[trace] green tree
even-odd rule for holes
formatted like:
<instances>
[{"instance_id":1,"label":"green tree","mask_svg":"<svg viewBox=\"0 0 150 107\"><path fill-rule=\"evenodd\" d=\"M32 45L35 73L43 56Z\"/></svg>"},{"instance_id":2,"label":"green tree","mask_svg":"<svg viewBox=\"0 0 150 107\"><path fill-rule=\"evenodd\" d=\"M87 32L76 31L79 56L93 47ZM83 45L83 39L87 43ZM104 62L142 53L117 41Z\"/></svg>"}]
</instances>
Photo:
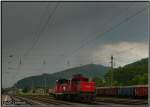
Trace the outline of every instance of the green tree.
<instances>
[{"instance_id":1,"label":"green tree","mask_svg":"<svg viewBox=\"0 0 150 107\"><path fill-rule=\"evenodd\" d=\"M29 92L29 88L25 87L26 88L23 88L22 92L25 93Z\"/></svg>"},{"instance_id":2,"label":"green tree","mask_svg":"<svg viewBox=\"0 0 150 107\"><path fill-rule=\"evenodd\" d=\"M122 86L133 85L137 85L148 84L148 59L144 59L139 61L138 61L134 63L127 65L126 66L113 69L113 72L110 71L106 73L104 77L106 82L106 85L109 86L111 85L111 77L113 74L113 85L116 86Z\"/></svg>"},{"instance_id":3,"label":"green tree","mask_svg":"<svg viewBox=\"0 0 150 107\"><path fill-rule=\"evenodd\" d=\"M144 84L148 84L148 73L144 73L142 76L140 75L135 76L132 80L129 80L129 85L133 85Z\"/></svg>"},{"instance_id":4,"label":"green tree","mask_svg":"<svg viewBox=\"0 0 150 107\"><path fill-rule=\"evenodd\" d=\"M104 86L104 80L99 77L94 77L93 80L96 84L96 86L101 87L99 86Z\"/></svg>"}]
</instances>

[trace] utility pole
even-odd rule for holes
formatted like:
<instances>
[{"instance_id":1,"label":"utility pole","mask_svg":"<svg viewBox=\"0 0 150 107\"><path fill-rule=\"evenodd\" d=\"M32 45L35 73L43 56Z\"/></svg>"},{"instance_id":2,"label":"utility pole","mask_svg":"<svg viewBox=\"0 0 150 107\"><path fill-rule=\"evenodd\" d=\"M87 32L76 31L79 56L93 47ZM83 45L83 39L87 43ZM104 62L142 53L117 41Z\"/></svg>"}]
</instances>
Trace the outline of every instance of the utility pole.
<instances>
[{"instance_id":1,"label":"utility pole","mask_svg":"<svg viewBox=\"0 0 150 107\"><path fill-rule=\"evenodd\" d=\"M44 86L45 90L45 94L46 93L46 89L47 85L46 81L47 83L46 79L46 75L44 81L45 85L44 83L45 87Z\"/></svg>"},{"instance_id":2,"label":"utility pole","mask_svg":"<svg viewBox=\"0 0 150 107\"><path fill-rule=\"evenodd\" d=\"M113 66L114 60L113 62L114 59L112 55L111 58L111 63L110 61L111 65L111 86L113 86Z\"/></svg>"},{"instance_id":3,"label":"utility pole","mask_svg":"<svg viewBox=\"0 0 150 107\"><path fill-rule=\"evenodd\" d=\"M17 68L19 73L21 70L22 60L21 56L18 56L18 66L17 64L18 67Z\"/></svg>"},{"instance_id":4,"label":"utility pole","mask_svg":"<svg viewBox=\"0 0 150 107\"><path fill-rule=\"evenodd\" d=\"M32 79L32 85L31 88L32 86L31 90L33 94L34 86L34 81Z\"/></svg>"},{"instance_id":5,"label":"utility pole","mask_svg":"<svg viewBox=\"0 0 150 107\"><path fill-rule=\"evenodd\" d=\"M46 93L47 83L46 75L44 75L44 93ZM45 68L45 67L46 62L44 58L43 63L43 68Z\"/></svg>"}]
</instances>

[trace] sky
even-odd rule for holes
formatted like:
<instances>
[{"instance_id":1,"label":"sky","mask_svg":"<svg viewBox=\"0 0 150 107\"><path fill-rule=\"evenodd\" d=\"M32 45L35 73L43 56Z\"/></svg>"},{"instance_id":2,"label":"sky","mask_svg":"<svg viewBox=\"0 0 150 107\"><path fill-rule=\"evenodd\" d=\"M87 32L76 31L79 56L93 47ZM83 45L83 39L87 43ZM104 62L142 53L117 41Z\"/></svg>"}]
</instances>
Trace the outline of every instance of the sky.
<instances>
[{"instance_id":1,"label":"sky","mask_svg":"<svg viewBox=\"0 0 150 107\"><path fill-rule=\"evenodd\" d=\"M124 66L125 65L134 62L143 58L148 57L148 2L3 2L2 5L2 87L9 87L19 80L26 77L35 75L39 75L45 73L53 73L74 67L92 63L96 64L100 64L106 66L110 66L110 56L113 55L114 59L114 67Z\"/></svg>"}]
</instances>

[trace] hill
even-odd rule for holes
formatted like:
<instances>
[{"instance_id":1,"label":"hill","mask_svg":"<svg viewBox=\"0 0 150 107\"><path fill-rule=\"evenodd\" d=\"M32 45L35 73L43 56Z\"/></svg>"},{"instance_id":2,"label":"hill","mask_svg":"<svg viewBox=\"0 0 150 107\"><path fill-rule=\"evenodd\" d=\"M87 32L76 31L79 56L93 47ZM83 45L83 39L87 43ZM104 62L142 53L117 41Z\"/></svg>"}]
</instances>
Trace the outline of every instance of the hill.
<instances>
[{"instance_id":1,"label":"hill","mask_svg":"<svg viewBox=\"0 0 150 107\"><path fill-rule=\"evenodd\" d=\"M40 87L53 87L55 85L55 81L58 79L63 78L67 78L67 79L72 77L72 75L77 74L83 74L85 76L92 78L96 76L101 77L99 78L104 78L104 76L108 70L110 68L101 65L93 64L87 64L89 65L80 66L82 67L77 67L73 68L58 72L51 74L43 74L41 75L28 77L18 81L15 85L19 88L23 88L26 87L30 88L35 87L33 88Z\"/></svg>"},{"instance_id":2,"label":"hill","mask_svg":"<svg viewBox=\"0 0 150 107\"><path fill-rule=\"evenodd\" d=\"M148 58L147 58L140 60L130 64L126 65L127 66L117 68L113 70L113 84L116 85L139 85L148 84ZM107 72L105 76L105 80L107 81L107 85L110 85L111 75L112 72L110 71L108 72Z\"/></svg>"}]
</instances>

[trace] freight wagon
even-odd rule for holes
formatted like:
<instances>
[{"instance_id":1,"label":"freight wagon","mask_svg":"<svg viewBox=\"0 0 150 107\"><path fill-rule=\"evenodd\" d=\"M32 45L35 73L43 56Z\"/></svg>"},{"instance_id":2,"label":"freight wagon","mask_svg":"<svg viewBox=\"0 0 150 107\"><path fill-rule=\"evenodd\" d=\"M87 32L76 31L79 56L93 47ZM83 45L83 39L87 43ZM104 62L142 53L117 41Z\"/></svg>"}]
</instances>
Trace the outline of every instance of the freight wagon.
<instances>
[{"instance_id":1,"label":"freight wagon","mask_svg":"<svg viewBox=\"0 0 150 107\"><path fill-rule=\"evenodd\" d=\"M148 97L148 86L146 85L139 85L141 86L136 86L135 89L135 96L139 98Z\"/></svg>"},{"instance_id":2,"label":"freight wagon","mask_svg":"<svg viewBox=\"0 0 150 107\"><path fill-rule=\"evenodd\" d=\"M115 87L97 87L96 90L96 94L99 96L116 96L117 94L117 88Z\"/></svg>"},{"instance_id":3,"label":"freight wagon","mask_svg":"<svg viewBox=\"0 0 150 107\"><path fill-rule=\"evenodd\" d=\"M96 90L96 95L99 96L111 96L120 97L124 97L139 98L147 98L148 96L148 85L138 85L134 86L128 86L114 87L97 87Z\"/></svg>"},{"instance_id":4,"label":"freight wagon","mask_svg":"<svg viewBox=\"0 0 150 107\"><path fill-rule=\"evenodd\" d=\"M125 86L117 88L118 90L117 89L118 94L117 92L118 96L123 97L134 97L135 96L135 92L133 91L135 91L135 87L133 86Z\"/></svg>"}]
</instances>

